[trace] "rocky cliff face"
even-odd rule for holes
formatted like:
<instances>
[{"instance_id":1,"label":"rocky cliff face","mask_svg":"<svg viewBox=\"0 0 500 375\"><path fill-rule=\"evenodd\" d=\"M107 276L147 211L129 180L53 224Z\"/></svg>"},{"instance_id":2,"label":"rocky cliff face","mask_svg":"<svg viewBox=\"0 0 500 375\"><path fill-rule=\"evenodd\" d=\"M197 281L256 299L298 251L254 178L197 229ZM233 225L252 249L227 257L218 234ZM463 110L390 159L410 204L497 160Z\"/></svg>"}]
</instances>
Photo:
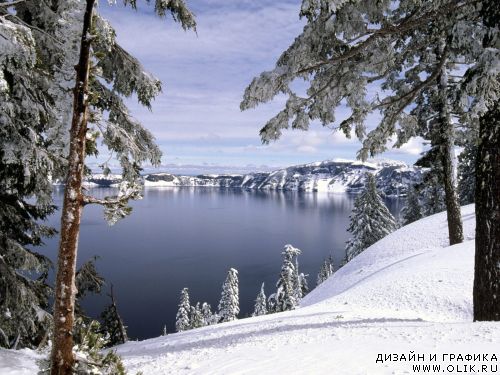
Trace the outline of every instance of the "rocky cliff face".
<instances>
[{"instance_id":1,"label":"rocky cliff face","mask_svg":"<svg viewBox=\"0 0 500 375\"><path fill-rule=\"evenodd\" d=\"M410 166L396 161L383 161L372 163L364 163L353 161L334 160L294 166L267 173L252 173L244 175L215 175L181 176L164 173L157 173L144 176L144 186L189 186L193 187L197 186L231 188L274 190L309 191L328 192L338 192L357 193L364 185L364 175L366 171L376 174L377 186L381 192L388 196L406 195L406 186L411 182L419 182L422 177L422 168Z\"/></svg>"},{"instance_id":2,"label":"rocky cliff face","mask_svg":"<svg viewBox=\"0 0 500 375\"><path fill-rule=\"evenodd\" d=\"M185 176L166 173L156 173L145 175L143 179L145 187L206 187L272 190L358 193L364 187L364 176L366 172L375 174L379 191L388 196L406 195L407 184L421 182L423 169L419 167L409 166L401 162L393 161L364 162L340 160L332 160L315 163L293 166L271 172L260 172L241 175L216 175L210 174L194 176ZM117 186L120 182L120 175L94 175L86 180L87 186L98 187L108 187Z\"/></svg>"}]
</instances>

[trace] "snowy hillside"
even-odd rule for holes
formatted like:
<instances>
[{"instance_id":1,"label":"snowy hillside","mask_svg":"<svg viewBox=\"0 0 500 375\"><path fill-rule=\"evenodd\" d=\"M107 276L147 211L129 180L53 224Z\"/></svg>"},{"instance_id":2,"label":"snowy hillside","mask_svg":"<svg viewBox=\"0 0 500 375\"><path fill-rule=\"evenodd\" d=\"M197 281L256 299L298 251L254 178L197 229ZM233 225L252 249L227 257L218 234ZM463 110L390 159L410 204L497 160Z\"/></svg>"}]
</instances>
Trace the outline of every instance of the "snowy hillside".
<instances>
[{"instance_id":1,"label":"snowy hillside","mask_svg":"<svg viewBox=\"0 0 500 375\"><path fill-rule=\"evenodd\" d=\"M464 230L467 242L451 247L447 246L447 230L445 213L432 216L405 227L378 242L309 294L302 302L302 307L294 311L232 322L139 342L132 342L117 348L131 370L142 370L146 374L274 374L278 368L281 373L306 374L371 374L412 373L412 362L392 362L376 363L377 354L404 353L408 355L410 350L427 355L446 353L497 353L500 348L500 325L492 323L471 323L474 219L473 206L468 206L463 209Z\"/></svg>"},{"instance_id":2,"label":"snowy hillside","mask_svg":"<svg viewBox=\"0 0 500 375\"><path fill-rule=\"evenodd\" d=\"M327 161L293 166L271 172L250 173L243 175L218 175L210 174L194 176L185 176L166 173L152 173L144 176L144 185L148 187L174 187L178 186L197 187L214 187L271 190L337 192L358 192L364 185L364 172L369 171L376 175L378 189L388 196L394 196L406 193L406 188L409 182L416 182L421 180L422 174L422 168L410 166L398 161L385 160L372 162L362 162L337 159ZM107 187L115 185L119 182L119 176L111 175L107 178L102 175L96 175L86 180L89 186L102 186Z\"/></svg>"},{"instance_id":3,"label":"snowy hillside","mask_svg":"<svg viewBox=\"0 0 500 375\"><path fill-rule=\"evenodd\" d=\"M500 325L496 323L472 323L472 291L474 244L474 205L462 208L466 243L447 247L447 229L445 212L431 216L402 228L373 245L305 297L297 310L231 322L138 342L130 342L117 348L131 373L142 370L144 374L273 374L279 373L302 374L399 374L417 372L412 366L432 364L443 366L438 372L464 370L464 365L491 366L497 362L464 362L443 360L443 353L459 355L498 354L500 349ZM376 361L379 353L384 357L395 354L407 356L412 353L425 355L425 361ZM10 358L0 353L0 374L6 368L1 364ZM428 357L437 353L437 362L428 362Z\"/></svg>"}]
</instances>

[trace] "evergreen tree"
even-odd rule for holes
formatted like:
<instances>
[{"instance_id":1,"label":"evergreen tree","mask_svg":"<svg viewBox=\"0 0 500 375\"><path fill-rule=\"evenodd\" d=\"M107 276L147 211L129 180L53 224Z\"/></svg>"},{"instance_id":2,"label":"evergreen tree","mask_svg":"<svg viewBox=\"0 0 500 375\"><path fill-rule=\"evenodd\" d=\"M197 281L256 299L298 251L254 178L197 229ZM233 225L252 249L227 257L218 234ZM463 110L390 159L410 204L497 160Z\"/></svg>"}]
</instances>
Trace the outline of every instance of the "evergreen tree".
<instances>
[{"instance_id":1,"label":"evergreen tree","mask_svg":"<svg viewBox=\"0 0 500 375\"><path fill-rule=\"evenodd\" d=\"M202 327L206 325L204 319L202 311L200 307L200 303L198 302L195 306L191 306L190 313L190 328L192 329Z\"/></svg>"},{"instance_id":2,"label":"evergreen tree","mask_svg":"<svg viewBox=\"0 0 500 375\"><path fill-rule=\"evenodd\" d=\"M184 288L181 292L180 302L178 306L178 311L176 315L176 331L179 332L184 331L190 329L191 325L190 313L191 309L189 298L188 288Z\"/></svg>"},{"instance_id":3,"label":"evergreen tree","mask_svg":"<svg viewBox=\"0 0 500 375\"><path fill-rule=\"evenodd\" d=\"M274 296L274 300L271 304L273 308L273 312L280 312L294 309L298 305L299 299L297 296L297 277L295 271L294 258L299 255L301 251L289 244L286 244L282 253L283 257L283 261L279 279L276 285L277 286L277 290Z\"/></svg>"},{"instance_id":4,"label":"evergreen tree","mask_svg":"<svg viewBox=\"0 0 500 375\"><path fill-rule=\"evenodd\" d=\"M214 324L217 324L218 320L219 320L217 315L212 313L211 307L209 303L204 302L201 307L201 311L203 319L203 325L206 326Z\"/></svg>"},{"instance_id":5,"label":"evergreen tree","mask_svg":"<svg viewBox=\"0 0 500 375\"><path fill-rule=\"evenodd\" d=\"M305 296L309 291L307 280L308 275L306 275L303 273L299 272L298 254L295 258L294 277L294 287L295 293L297 300L299 300Z\"/></svg>"},{"instance_id":6,"label":"evergreen tree","mask_svg":"<svg viewBox=\"0 0 500 375\"><path fill-rule=\"evenodd\" d=\"M458 158L459 163L458 168L458 190L460 198L460 204L465 205L470 204L475 202L475 188L476 182L475 173L475 168L477 149L476 139L472 139L466 143L464 149Z\"/></svg>"},{"instance_id":7,"label":"evergreen tree","mask_svg":"<svg viewBox=\"0 0 500 375\"><path fill-rule=\"evenodd\" d=\"M119 315L117 307L113 289L113 285L111 285L111 294L109 295L111 299L111 304L105 308L101 315L102 322L103 322L101 327L103 332L105 332L108 336L108 346L113 346L125 343L128 339L126 328L120 315Z\"/></svg>"},{"instance_id":8,"label":"evergreen tree","mask_svg":"<svg viewBox=\"0 0 500 375\"><path fill-rule=\"evenodd\" d=\"M221 297L218 308L219 312L218 313L220 322L226 322L231 321L237 319L240 310L239 307L239 300L238 277L238 272L235 268L230 268L228 272L227 277L222 287L222 292Z\"/></svg>"},{"instance_id":9,"label":"evergreen tree","mask_svg":"<svg viewBox=\"0 0 500 375\"><path fill-rule=\"evenodd\" d=\"M441 162L439 159L439 151L436 147L432 147L419 158L415 164L416 165L428 169L424 173L422 181L417 188L420 200L422 204L423 217L432 215L443 211L446 209L445 200L445 193L442 178L442 167Z\"/></svg>"},{"instance_id":10,"label":"evergreen tree","mask_svg":"<svg viewBox=\"0 0 500 375\"><path fill-rule=\"evenodd\" d=\"M255 301L254 311L252 315L253 316L257 316L264 315L268 313L267 308L266 297L264 289L264 283L262 283L260 292L259 293Z\"/></svg>"},{"instance_id":11,"label":"evergreen tree","mask_svg":"<svg viewBox=\"0 0 500 375\"><path fill-rule=\"evenodd\" d=\"M423 217L419 200L418 194L414 186L409 186L407 190L408 192L405 205L402 210L403 225L407 225L420 219Z\"/></svg>"},{"instance_id":12,"label":"evergreen tree","mask_svg":"<svg viewBox=\"0 0 500 375\"><path fill-rule=\"evenodd\" d=\"M77 272L75 278L75 283L77 291L75 305L75 315L82 318L85 322L89 322L92 320L86 315L81 306L82 299L89 293L96 294L100 293L105 282L104 278L98 273L95 264L98 257L94 257L83 264Z\"/></svg>"},{"instance_id":13,"label":"evergreen tree","mask_svg":"<svg viewBox=\"0 0 500 375\"><path fill-rule=\"evenodd\" d=\"M82 318L76 318L74 333L75 349L77 359L72 374L79 375L95 374L104 375L126 375L126 370L120 358L115 351L111 350L104 351L105 347L111 346L109 342L103 334L99 322L94 320L87 323Z\"/></svg>"},{"instance_id":14,"label":"evergreen tree","mask_svg":"<svg viewBox=\"0 0 500 375\"><path fill-rule=\"evenodd\" d=\"M309 287L308 283L307 278L309 275L308 274L300 273L298 277L299 282L300 298L302 298L309 293Z\"/></svg>"},{"instance_id":15,"label":"evergreen tree","mask_svg":"<svg viewBox=\"0 0 500 375\"><path fill-rule=\"evenodd\" d=\"M346 251L347 261L351 260L364 250L396 229L397 225L394 218L386 207L377 191L375 177L371 174L367 172L365 188L362 193L356 198L353 211L350 217L350 225L348 230L353 237L347 242Z\"/></svg>"},{"instance_id":16,"label":"evergreen tree","mask_svg":"<svg viewBox=\"0 0 500 375\"><path fill-rule=\"evenodd\" d=\"M64 163L49 145L54 140L50 136L52 125L58 122L53 98L47 91L47 80L53 67L44 59L39 45L41 34L32 29L32 24L23 20L19 11L25 4L17 2L10 4L1 1L0 6L0 194L0 347L36 347L46 337L50 327L49 302L50 289L46 280L51 264L49 259L37 253L34 248L42 243L43 237L53 235L56 231L40 223L54 211L51 198L52 186L47 176L56 176ZM47 8L46 4L39 4L38 15L45 15Z\"/></svg>"},{"instance_id":17,"label":"evergreen tree","mask_svg":"<svg viewBox=\"0 0 500 375\"><path fill-rule=\"evenodd\" d=\"M325 281L329 277L333 274L334 270L333 260L331 256L328 256L323 262L320 268L320 270L317 276L317 285L319 285Z\"/></svg>"}]
</instances>

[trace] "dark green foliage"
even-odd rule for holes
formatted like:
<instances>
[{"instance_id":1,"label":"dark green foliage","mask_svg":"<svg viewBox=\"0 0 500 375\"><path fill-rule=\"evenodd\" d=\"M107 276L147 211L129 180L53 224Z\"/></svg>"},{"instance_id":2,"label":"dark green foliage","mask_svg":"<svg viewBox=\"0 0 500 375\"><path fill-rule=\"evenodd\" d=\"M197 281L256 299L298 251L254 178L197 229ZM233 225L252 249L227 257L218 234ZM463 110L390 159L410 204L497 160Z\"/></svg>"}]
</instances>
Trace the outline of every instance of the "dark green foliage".
<instances>
[{"instance_id":1,"label":"dark green foliage","mask_svg":"<svg viewBox=\"0 0 500 375\"><path fill-rule=\"evenodd\" d=\"M349 261L373 244L395 230L397 226L394 218L385 205L377 191L375 178L371 173L367 173L365 187L362 193L356 198L353 211L350 217L350 225L348 229L352 236L346 246L346 260Z\"/></svg>"},{"instance_id":2,"label":"dark green foliage","mask_svg":"<svg viewBox=\"0 0 500 375\"><path fill-rule=\"evenodd\" d=\"M441 161L439 159L439 152L437 148L432 148L424 153L422 157L414 165L429 169L424 174L422 182L416 187L422 207L422 216L427 216L444 211L446 209L445 200L445 194L443 184Z\"/></svg>"},{"instance_id":3,"label":"dark green foliage","mask_svg":"<svg viewBox=\"0 0 500 375\"><path fill-rule=\"evenodd\" d=\"M48 312L51 290L46 281L49 270L52 264L48 258L35 252L31 248L41 244L43 236L51 236L56 232L52 229L39 223L55 210L53 206L45 204L38 200L28 200L36 192L36 177L24 175L25 168L20 160L2 161L3 153L1 149L4 145L3 134L0 143L0 326L0 347L35 347L45 340L50 326L50 316ZM7 129L3 127L0 134Z\"/></svg>"},{"instance_id":4,"label":"dark green foliage","mask_svg":"<svg viewBox=\"0 0 500 375\"><path fill-rule=\"evenodd\" d=\"M111 284L111 294L109 295L111 299L111 304L107 306L101 314L102 326L102 332L106 334L107 340L107 346L113 346L125 343L128 339L126 328L120 315L118 311L116 302L113 290L113 286Z\"/></svg>"},{"instance_id":5,"label":"dark green foliage","mask_svg":"<svg viewBox=\"0 0 500 375\"><path fill-rule=\"evenodd\" d=\"M403 221L403 225L406 225L416 221L422 218L423 216L418 194L414 186L409 186L407 190L408 192L406 199L405 207L401 210Z\"/></svg>"},{"instance_id":6,"label":"dark green foliage","mask_svg":"<svg viewBox=\"0 0 500 375\"><path fill-rule=\"evenodd\" d=\"M476 180L475 176L476 172L475 169L477 149L477 145L473 140L465 145L463 152L458 157L459 164L458 165L458 191L460 198L460 204L465 205L475 202L475 190Z\"/></svg>"},{"instance_id":7,"label":"dark green foliage","mask_svg":"<svg viewBox=\"0 0 500 375\"><path fill-rule=\"evenodd\" d=\"M97 256L84 263L76 273L75 282L77 290L75 305L75 315L79 316L83 318L88 322L90 318L86 317L80 303L83 298L89 293L96 294L100 293L105 282L104 278L98 273L95 266L95 262L98 258Z\"/></svg>"}]
</instances>

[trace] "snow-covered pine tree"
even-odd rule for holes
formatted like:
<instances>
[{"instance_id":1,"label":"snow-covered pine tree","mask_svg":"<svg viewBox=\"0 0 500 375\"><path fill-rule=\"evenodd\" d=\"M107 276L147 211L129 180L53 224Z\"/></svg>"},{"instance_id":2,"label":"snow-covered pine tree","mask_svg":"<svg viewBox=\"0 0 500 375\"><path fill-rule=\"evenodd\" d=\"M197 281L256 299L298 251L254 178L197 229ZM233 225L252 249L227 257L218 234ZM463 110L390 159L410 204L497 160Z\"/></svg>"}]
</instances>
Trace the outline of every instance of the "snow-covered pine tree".
<instances>
[{"instance_id":1,"label":"snow-covered pine tree","mask_svg":"<svg viewBox=\"0 0 500 375\"><path fill-rule=\"evenodd\" d=\"M304 275L306 274L300 272L299 269L298 254L295 258L294 277L294 287L296 298L299 300L305 296L309 291L308 283L306 278L310 275Z\"/></svg>"},{"instance_id":2,"label":"snow-covered pine tree","mask_svg":"<svg viewBox=\"0 0 500 375\"><path fill-rule=\"evenodd\" d=\"M47 91L47 77L51 76L52 66L41 56L43 49L38 45L43 31L33 30L31 25L20 18L17 7L22 6L21 2L2 2L0 4L0 284L0 347L35 347L46 338L50 326L49 301L50 289L46 280L51 263L47 258L35 252L34 248L42 243L43 237L54 234L54 230L40 223L54 210L51 197L52 187L48 176L56 176L63 162L51 148L50 129L57 121L57 113L54 107L54 99ZM37 15L44 15L48 7L40 3Z\"/></svg>"},{"instance_id":3,"label":"snow-covered pine tree","mask_svg":"<svg viewBox=\"0 0 500 375\"><path fill-rule=\"evenodd\" d=\"M266 299L266 297L264 289L264 283L262 283L260 291L255 301L254 311L252 315L253 316L257 316L264 315L268 313Z\"/></svg>"},{"instance_id":4,"label":"snow-covered pine tree","mask_svg":"<svg viewBox=\"0 0 500 375\"><path fill-rule=\"evenodd\" d=\"M300 298L302 298L309 293L309 285L307 279L310 276L307 274L305 274L301 272L298 277L299 282L300 294Z\"/></svg>"},{"instance_id":5,"label":"snow-covered pine tree","mask_svg":"<svg viewBox=\"0 0 500 375\"><path fill-rule=\"evenodd\" d=\"M334 271L333 259L331 255L324 259L317 276L317 285L321 284L322 283L332 275Z\"/></svg>"},{"instance_id":6,"label":"snow-covered pine tree","mask_svg":"<svg viewBox=\"0 0 500 375\"><path fill-rule=\"evenodd\" d=\"M205 326L205 323L202 311L199 302L197 302L195 306L191 306L190 313L190 328L192 329L201 327Z\"/></svg>"},{"instance_id":7,"label":"snow-covered pine tree","mask_svg":"<svg viewBox=\"0 0 500 375\"><path fill-rule=\"evenodd\" d=\"M282 253L283 259L279 280L276 285L277 290L274 296L275 302L272 302L273 312L280 312L294 309L298 305L299 299L297 296L296 282L297 278L295 273L294 258L301 254L300 249L296 248L289 244L286 244Z\"/></svg>"},{"instance_id":8,"label":"snow-covered pine tree","mask_svg":"<svg viewBox=\"0 0 500 375\"><path fill-rule=\"evenodd\" d=\"M101 314L102 323L101 328L103 332L107 334L108 338L107 346L113 346L125 343L128 339L126 328L120 315L118 311L114 294L113 286L111 283L111 292L109 296L111 300L111 304L107 306Z\"/></svg>"},{"instance_id":9,"label":"snow-covered pine tree","mask_svg":"<svg viewBox=\"0 0 500 375\"><path fill-rule=\"evenodd\" d=\"M437 148L433 147L422 154L422 155L416 162L414 165L429 169L424 172L422 182L416 186L422 206L422 213L424 217L432 215L443 211L446 209L445 200L445 193L442 180L442 169L441 162L439 159L439 152Z\"/></svg>"},{"instance_id":10,"label":"snow-covered pine tree","mask_svg":"<svg viewBox=\"0 0 500 375\"><path fill-rule=\"evenodd\" d=\"M480 41L487 29L481 22L480 7L470 3L451 0L437 1L341 1L302 1L300 15L308 20L302 32L279 58L274 69L255 78L245 91L241 109L246 110L273 99L277 94L285 94L288 98L283 110L265 124L260 133L263 141L268 142L278 139L286 128L307 130L311 122L319 120L324 126L336 126L349 138L353 132L364 144L357 157L363 159L385 150L391 137L396 136L397 148L419 133L420 125L432 122L439 128L439 138L435 139L442 163L449 227L450 243L461 242L463 236L458 202L454 180L453 165L454 125L458 119L462 125L469 123L491 103L495 101L495 95L491 95L491 71L481 70L486 86L477 85L473 78L462 96L457 94L457 87L464 81L458 66L472 64L476 61L494 60L490 49L486 57ZM366 135L366 118L372 111L381 111L382 118L377 127ZM345 104L352 111L344 121L336 124L335 109ZM309 85L304 95L299 94L293 83L301 78ZM383 90L372 90L377 84Z\"/></svg>"},{"instance_id":11,"label":"snow-covered pine tree","mask_svg":"<svg viewBox=\"0 0 500 375\"><path fill-rule=\"evenodd\" d=\"M108 341L102 332L102 328L99 322L95 320L85 322L83 318L78 317L75 322L74 337L75 346L74 348L76 356L78 359L72 373L74 375L86 375L90 374L101 375L125 375L126 371L120 357L112 350L103 350L110 346Z\"/></svg>"},{"instance_id":12,"label":"snow-covered pine tree","mask_svg":"<svg viewBox=\"0 0 500 375\"><path fill-rule=\"evenodd\" d=\"M211 306L211 305L205 302L203 302L201 307L201 311L203 319L203 325L206 326L214 324L217 324L218 320L218 319L217 315L212 313Z\"/></svg>"},{"instance_id":13,"label":"snow-covered pine tree","mask_svg":"<svg viewBox=\"0 0 500 375\"><path fill-rule=\"evenodd\" d=\"M348 230L352 236L346 246L346 251L347 261L349 261L373 244L395 230L397 227L396 221L385 205L377 191L376 182L374 175L367 172L365 186L361 194L356 198L353 211L350 217L350 224Z\"/></svg>"},{"instance_id":14,"label":"snow-covered pine tree","mask_svg":"<svg viewBox=\"0 0 500 375\"><path fill-rule=\"evenodd\" d=\"M184 331L190 329L191 325L191 321L190 317L191 307L189 299L189 293L188 288L183 288L181 292L180 302L178 306L178 310L176 316L176 321L175 325L176 327L176 331L179 332Z\"/></svg>"},{"instance_id":15,"label":"snow-covered pine tree","mask_svg":"<svg viewBox=\"0 0 500 375\"><path fill-rule=\"evenodd\" d=\"M401 211L403 221L403 225L407 225L420 219L423 217L420 203L418 193L414 185L412 185L407 187L407 194L406 201L405 205Z\"/></svg>"},{"instance_id":16,"label":"snow-covered pine tree","mask_svg":"<svg viewBox=\"0 0 500 375\"><path fill-rule=\"evenodd\" d=\"M239 293L238 276L238 272L235 268L230 268L227 275L225 282L223 283L221 297L218 308L218 313L220 322L226 322L231 321L237 319L240 310L239 307Z\"/></svg>"}]
</instances>

